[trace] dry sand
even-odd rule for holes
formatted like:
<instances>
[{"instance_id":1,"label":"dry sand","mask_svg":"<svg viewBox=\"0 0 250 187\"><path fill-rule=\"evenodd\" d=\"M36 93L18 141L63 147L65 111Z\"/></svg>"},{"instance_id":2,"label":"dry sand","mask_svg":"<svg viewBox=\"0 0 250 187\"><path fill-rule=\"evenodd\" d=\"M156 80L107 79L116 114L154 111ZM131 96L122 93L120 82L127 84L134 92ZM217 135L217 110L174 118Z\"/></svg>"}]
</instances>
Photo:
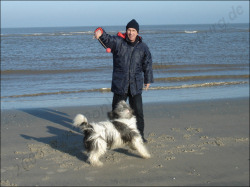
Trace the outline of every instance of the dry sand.
<instances>
[{"instance_id":1,"label":"dry sand","mask_svg":"<svg viewBox=\"0 0 250 187\"><path fill-rule=\"evenodd\" d=\"M90 121L106 120L106 113L111 107L107 105L88 107L47 108L18 110L2 110L1 115L1 186L15 185L20 186L56 186L92 186L99 185L103 186L120 185L127 186L131 185L152 186L195 186L249 186L249 101L247 97L238 99L214 100L206 101L175 103L156 103L144 105L145 125L145 132L148 142L147 146L152 155L151 159L141 159L136 152L123 148L109 151L101 159L104 163L104 167L92 167L86 161L87 157L82 145L83 137L79 131L71 126L72 119L78 112L86 115Z\"/></svg>"}]
</instances>

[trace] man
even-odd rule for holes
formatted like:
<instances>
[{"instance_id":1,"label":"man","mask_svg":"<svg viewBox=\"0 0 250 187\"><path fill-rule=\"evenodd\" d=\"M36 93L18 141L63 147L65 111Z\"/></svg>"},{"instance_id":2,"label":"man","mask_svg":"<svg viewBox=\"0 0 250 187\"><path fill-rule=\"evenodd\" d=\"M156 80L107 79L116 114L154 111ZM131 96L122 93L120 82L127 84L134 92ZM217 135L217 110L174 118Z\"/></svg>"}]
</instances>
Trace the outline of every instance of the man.
<instances>
[{"instance_id":1,"label":"man","mask_svg":"<svg viewBox=\"0 0 250 187\"><path fill-rule=\"evenodd\" d=\"M149 89L150 83L154 83L153 82L152 59L151 54L146 44L142 42L142 38L138 35L139 31L139 25L133 18L127 25L125 34L118 33L118 36L112 36L108 34L101 28L97 28L95 31L95 38L99 40L108 48L110 48L113 55L113 70L111 91L114 93L112 105L113 110L119 101L123 100L126 101L129 97L129 103L131 107L134 111L137 121L137 127L142 136L144 142L148 142L147 141L144 136L144 122L143 109L142 98L143 82L145 86L145 90Z\"/></svg>"}]
</instances>

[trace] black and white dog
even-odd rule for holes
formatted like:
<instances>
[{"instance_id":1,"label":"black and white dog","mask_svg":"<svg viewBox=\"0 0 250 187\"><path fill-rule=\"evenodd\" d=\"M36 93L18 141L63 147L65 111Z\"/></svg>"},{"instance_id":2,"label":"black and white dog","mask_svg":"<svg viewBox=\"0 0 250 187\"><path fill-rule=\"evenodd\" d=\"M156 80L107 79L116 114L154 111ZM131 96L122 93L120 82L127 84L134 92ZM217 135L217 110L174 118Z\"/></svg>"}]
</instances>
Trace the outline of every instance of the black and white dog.
<instances>
[{"instance_id":1,"label":"black and white dog","mask_svg":"<svg viewBox=\"0 0 250 187\"><path fill-rule=\"evenodd\" d=\"M84 144L85 148L89 154L88 159L91 165L96 166L101 166L104 164L98 159L103 155L104 155L107 149L112 149L124 147L126 144L132 149L137 150L141 156L141 157L146 158L150 158L150 155L147 150L143 143L142 138L136 126L136 118L133 114L132 110L125 101L120 101L114 111L108 112L109 120L101 122L95 123L88 123L87 119L84 115L80 114L76 115L73 121L73 125L80 128L84 135Z\"/></svg>"}]
</instances>

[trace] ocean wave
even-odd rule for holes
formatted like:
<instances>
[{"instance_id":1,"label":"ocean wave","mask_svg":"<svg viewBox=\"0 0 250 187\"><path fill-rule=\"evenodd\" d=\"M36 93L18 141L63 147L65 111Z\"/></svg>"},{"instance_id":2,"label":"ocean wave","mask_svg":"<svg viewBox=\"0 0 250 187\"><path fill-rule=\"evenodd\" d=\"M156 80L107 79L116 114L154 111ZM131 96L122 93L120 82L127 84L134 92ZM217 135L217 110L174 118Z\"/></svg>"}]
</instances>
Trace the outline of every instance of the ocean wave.
<instances>
[{"instance_id":1,"label":"ocean wave","mask_svg":"<svg viewBox=\"0 0 250 187\"><path fill-rule=\"evenodd\" d=\"M33 33L17 34L1 34L1 37L31 37L48 36L65 36L82 35L93 35L94 33L94 31L80 31L76 32L63 32L47 33Z\"/></svg>"},{"instance_id":2,"label":"ocean wave","mask_svg":"<svg viewBox=\"0 0 250 187\"><path fill-rule=\"evenodd\" d=\"M1 37L31 37L48 36L66 36L83 35L94 35L94 31L79 31L77 32L64 32L46 33L33 33L15 34L1 34ZM146 31L141 30L140 33L141 35L146 34L175 34L192 33L198 33L203 31L168 31L168 30L152 31L144 30ZM121 31L108 31L107 33L111 35L115 35L119 32L121 32ZM123 32L121 33L125 33L125 31L122 31Z\"/></svg>"},{"instance_id":3,"label":"ocean wave","mask_svg":"<svg viewBox=\"0 0 250 187\"><path fill-rule=\"evenodd\" d=\"M176 86L164 86L150 87L149 90L163 90L180 89L193 88L206 87L221 86L232 85L247 84L250 82L246 81L233 81L231 82L212 82L196 84L187 84ZM56 92L38 93L18 95L5 96L1 96L1 99L8 98L14 98L29 97L33 97L49 95L55 95L68 94L72 94L88 92L90 93L97 92L102 93L111 92L111 89L109 88L98 88L94 89L90 89L73 91L60 91Z\"/></svg>"},{"instance_id":4,"label":"ocean wave","mask_svg":"<svg viewBox=\"0 0 250 187\"><path fill-rule=\"evenodd\" d=\"M203 33L226 32L249 32L249 29L242 29L228 28L227 30L218 28L214 30L211 28L207 30L169 30L166 28L167 29L159 30L140 30L140 33L141 35L146 34L152 34L150 35L157 34L194 34ZM92 35L94 34L94 30L90 30L88 31L81 31L61 32L47 32L43 33L37 32L39 33L16 33L12 34L6 33L1 33L1 37L30 37L49 36L65 36L84 35ZM119 32L124 32L126 31L122 31L116 30L118 31L107 31L108 34L115 35Z\"/></svg>"},{"instance_id":5,"label":"ocean wave","mask_svg":"<svg viewBox=\"0 0 250 187\"><path fill-rule=\"evenodd\" d=\"M105 92L109 92L112 90L109 88L99 88L95 89L82 90L74 91L65 91L51 92L35 93L19 95L5 96L1 96L1 98L12 98L29 97L33 97L40 96L51 95L68 94L80 93L89 92L99 92L103 93Z\"/></svg>"},{"instance_id":6,"label":"ocean wave","mask_svg":"<svg viewBox=\"0 0 250 187\"><path fill-rule=\"evenodd\" d=\"M249 32L249 29L235 29L229 28L227 29L215 28L212 27L207 30L167 30L169 29L163 30L140 30L140 33L141 35L146 34L151 34L149 35L158 34L189 34L198 34L207 33L205 34L212 33L220 33L237 32Z\"/></svg>"},{"instance_id":7,"label":"ocean wave","mask_svg":"<svg viewBox=\"0 0 250 187\"><path fill-rule=\"evenodd\" d=\"M219 86L234 85L243 84L247 84L250 82L246 81L233 81L231 82L212 82L208 83L194 84L186 85L188 84L177 86L166 86L152 87L148 89L150 90L165 90L178 89L191 88L208 87Z\"/></svg>"},{"instance_id":8,"label":"ocean wave","mask_svg":"<svg viewBox=\"0 0 250 187\"><path fill-rule=\"evenodd\" d=\"M73 73L84 72L82 73L87 72L96 72L100 71L104 69L104 67L97 67L99 68L85 69L68 69L62 70L64 69L58 70L5 70L1 71L1 75L6 75L17 74L21 74L26 75L33 74L37 75L38 74L58 74Z\"/></svg>"},{"instance_id":9,"label":"ocean wave","mask_svg":"<svg viewBox=\"0 0 250 187\"><path fill-rule=\"evenodd\" d=\"M183 32L190 34L197 33L199 31L186 31L186 30Z\"/></svg>"},{"instance_id":10,"label":"ocean wave","mask_svg":"<svg viewBox=\"0 0 250 187\"><path fill-rule=\"evenodd\" d=\"M176 64L178 63L173 64L169 64L154 62L153 65L153 69L175 69L179 68L179 69L183 68L187 68L191 69L196 68L241 68L239 67L248 68L249 66L249 64L242 63L236 64L205 64Z\"/></svg>"},{"instance_id":11,"label":"ocean wave","mask_svg":"<svg viewBox=\"0 0 250 187\"><path fill-rule=\"evenodd\" d=\"M180 81L201 80L205 80L214 79L212 80L219 79L240 79L249 78L249 75L205 75L201 76L188 76L176 77L172 77L156 78L154 79L156 83L157 82L163 82L168 81L175 82Z\"/></svg>"},{"instance_id":12,"label":"ocean wave","mask_svg":"<svg viewBox=\"0 0 250 187\"><path fill-rule=\"evenodd\" d=\"M201 71L205 72L214 70L218 71L227 70L225 71L232 70L238 70L243 68L249 68L249 64L179 64L169 64L153 63L153 68L155 71L159 71L164 72L164 68L167 72L173 71L174 72L194 72ZM21 70L1 70L1 74L3 75L18 74L61 74L65 73L86 72L98 72L103 70L112 69L112 65L110 64L106 66L101 66L93 68L75 69L68 69L48 70L27 70L29 69ZM94 57L98 59L101 58L106 58L104 57ZM218 68L216 69L210 69L212 68ZM106 57L109 58L111 57Z\"/></svg>"}]
</instances>

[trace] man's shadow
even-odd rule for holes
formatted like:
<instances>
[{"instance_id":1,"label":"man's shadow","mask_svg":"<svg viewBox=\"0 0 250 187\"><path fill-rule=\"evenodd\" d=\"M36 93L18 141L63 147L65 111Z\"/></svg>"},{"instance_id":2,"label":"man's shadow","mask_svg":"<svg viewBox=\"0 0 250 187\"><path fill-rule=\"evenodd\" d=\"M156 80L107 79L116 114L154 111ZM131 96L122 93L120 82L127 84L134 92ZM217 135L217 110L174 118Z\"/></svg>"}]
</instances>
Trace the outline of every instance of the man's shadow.
<instances>
[{"instance_id":1,"label":"man's shadow","mask_svg":"<svg viewBox=\"0 0 250 187\"><path fill-rule=\"evenodd\" d=\"M83 145L83 136L79 129L72 126L72 119L70 119L68 114L58 111L51 109L45 108L42 108L38 109L23 109L22 111L36 117L46 120L64 127L68 128L70 130L66 130L51 126L47 126L47 132L54 135L55 136L49 137L40 137L42 138L34 137L23 134L19 135L26 139L31 139L44 143L48 145L52 148L68 154L73 156L85 162L87 162L87 154ZM113 150L116 152L135 157L140 158L137 154L134 154L130 152L129 153L127 149L120 148Z\"/></svg>"},{"instance_id":2,"label":"man's shadow","mask_svg":"<svg viewBox=\"0 0 250 187\"><path fill-rule=\"evenodd\" d=\"M68 128L72 128L71 122L72 124L72 119L70 119L68 114L56 110L45 108L39 108L37 109L24 109L20 110L22 111L38 118L44 119Z\"/></svg>"},{"instance_id":3,"label":"man's shadow","mask_svg":"<svg viewBox=\"0 0 250 187\"><path fill-rule=\"evenodd\" d=\"M51 134L53 134L53 136L49 137L35 137L27 135L21 134L19 135L22 137L26 139L35 140L39 142L41 142L48 145L52 148L57 150L61 152L67 153L85 162L87 161L87 156L85 152L84 154L83 140L83 136L79 130L79 129L75 128L71 125L72 123L72 119L70 119L68 114L58 111L52 109L44 108L41 108L37 109L24 109L20 110L38 118L44 119L51 122L64 127L68 128L69 130L62 129L52 126L47 126L47 132Z\"/></svg>"}]
</instances>

